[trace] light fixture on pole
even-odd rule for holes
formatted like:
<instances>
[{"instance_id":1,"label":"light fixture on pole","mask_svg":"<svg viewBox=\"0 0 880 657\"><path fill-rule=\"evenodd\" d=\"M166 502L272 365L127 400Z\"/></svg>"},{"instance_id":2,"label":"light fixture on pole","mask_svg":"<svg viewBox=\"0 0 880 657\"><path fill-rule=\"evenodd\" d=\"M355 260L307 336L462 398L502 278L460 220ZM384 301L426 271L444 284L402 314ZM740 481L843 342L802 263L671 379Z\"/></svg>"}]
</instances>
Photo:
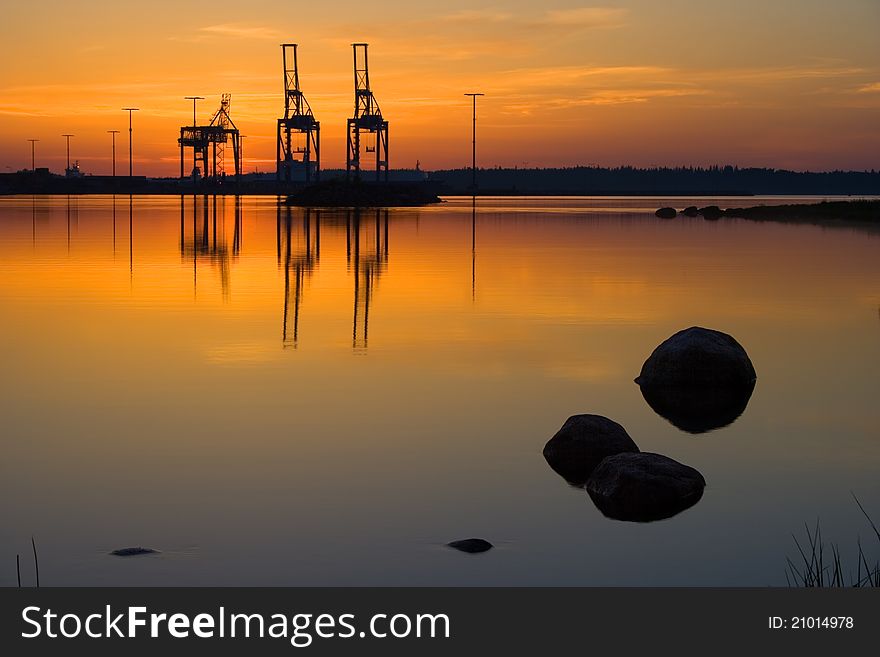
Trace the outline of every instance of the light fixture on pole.
<instances>
[{"instance_id":1,"label":"light fixture on pole","mask_svg":"<svg viewBox=\"0 0 880 657\"><path fill-rule=\"evenodd\" d=\"M112 175L115 179L116 175L116 145L115 147L116 139L116 135L121 131L117 130L108 130L107 132L111 134L112 138Z\"/></svg>"},{"instance_id":2,"label":"light fixture on pole","mask_svg":"<svg viewBox=\"0 0 880 657\"><path fill-rule=\"evenodd\" d=\"M35 171L35 143L39 141L39 139L27 139L27 141L31 142L32 158L32 171Z\"/></svg>"},{"instance_id":3,"label":"light fixture on pole","mask_svg":"<svg viewBox=\"0 0 880 657\"><path fill-rule=\"evenodd\" d=\"M472 131L472 190L476 193L476 100L478 96L483 96L486 94L480 93L466 93L465 96L469 96L473 98Z\"/></svg>"},{"instance_id":4,"label":"light fixture on pole","mask_svg":"<svg viewBox=\"0 0 880 657\"><path fill-rule=\"evenodd\" d=\"M126 107L121 110L129 112L129 176L131 179L133 170L132 167L132 111L139 111L139 108L131 107Z\"/></svg>"},{"instance_id":5,"label":"light fixture on pole","mask_svg":"<svg viewBox=\"0 0 880 657\"><path fill-rule=\"evenodd\" d=\"M198 100L204 99L204 97L194 96L188 96L184 98L193 101L193 127L196 127L197 123L196 114L196 104Z\"/></svg>"},{"instance_id":6,"label":"light fixture on pole","mask_svg":"<svg viewBox=\"0 0 880 657\"><path fill-rule=\"evenodd\" d=\"M72 134L63 134L62 136L66 138L67 162L66 171L70 171L70 138L76 136Z\"/></svg>"}]
</instances>

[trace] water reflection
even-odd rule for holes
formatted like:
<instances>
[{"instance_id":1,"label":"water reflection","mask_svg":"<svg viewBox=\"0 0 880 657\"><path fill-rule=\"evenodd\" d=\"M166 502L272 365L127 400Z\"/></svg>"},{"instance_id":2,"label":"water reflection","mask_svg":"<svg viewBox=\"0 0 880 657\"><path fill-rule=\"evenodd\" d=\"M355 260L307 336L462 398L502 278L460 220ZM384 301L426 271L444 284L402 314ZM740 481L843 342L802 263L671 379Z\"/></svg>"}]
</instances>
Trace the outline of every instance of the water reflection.
<instances>
[{"instance_id":1,"label":"water reflection","mask_svg":"<svg viewBox=\"0 0 880 657\"><path fill-rule=\"evenodd\" d=\"M242 238L242 213L240 196L229 197L213 195L191 196L191 222L186 220L186 197L181 194L179 202L180 221L179 228L179 248L182 261L192 261L193 296L197 299L198 269L199 262L206 262L220 272L221 288L223 297L228 300L230 292L231 263L239 256ZM234 215L233 240L232 250L228 246L226 234L226 202L231 199L233 205ZM131 237L131 196L129 202L130 232Z\"/></svg>"},{"instance_id":2,"label":"water reflection","mask_svg":"<svg viewBox=\"0 0 880 657\"><path fill-rule=\"evenodd\" d=\"M753 381L750 386L729 388L707 387L693 388L658 386L640 386L641 393L652 410L682 431L694 434L704 433L730 425L745 411L755 386Z\"/></svg>"},{"instance_id":3,"label":"water reflection","mask_svg":"<svg viewBox=\"0 0 880 657\"><path fill-rule=\"evenodd\" d=\"M245 222L235 232L232 197L216 204L216 250L210 196L183 199L165 196L115 199L117 263L112 260L112 197L70 198L71 253L67 255L67 198L0 197L0 300L4 377L0 377L5 469L0 480L6 507L0 542L10 546L17 537L52 536L52 584L395 585L415 584L556 585L759 585L785 582L778 560L788 552L792 523L818 516L836 521L835 534L850 536L851 489L877 509L876 376L880 266L877 235L807 226L736 222L660 222L650 213L582 211L574 199L453 199L438 208L389 211L387 241L381 212L377 250L375 212L322 211L305 222L303 209L291 211L290 262L310 256L318 264L301 285L296 350L281 348L288 229L273 198L244 197ZM570 490L537 453L564 417L586 406L619 420L644 449L667 455L704 472L712 489L694 507L671 520L635 526L606 519L581 490ZM631 380L657 336L697 322L724 327L745 340L765 376L743 415L716 440L690 440L647 407ZM472 565L435 546L467 536L482 536L509 546ZM187 559L113 561L107 550L137 543L171 552L198 545ZM366 328L361 305L354 323L355 271L362 299L369 267L374 269ZM290 268L287 341L292 342L297 271ZM369 358L352 358L352 328L369 337ZM231 296L224 301L219 256L225 243ZM480 241L480 299L475 299L476 238ZM0 584L14 585L15 572L3 570ZM126 276L138 262L134 290Z\"/></svg>"},{"instance_id":4,"label":"water reflection","mask_svg":"<svg viewBox=\"0 0 880 657\"><path fill-rule=\"evenodd\" d=\"M284 347L290 346L297 347L298 341L300 306L303 294L304 282L312 277L320 262L321 211L308 209L304 210L301 223L298 230L294 230L293 212L291 207L278 205L277 226L279 265L284 267L284 295L282 333L282 343ZM291 290L293 294L293 308L291 313ZM293 286L291 287L291 272L293 272ZM283 263L279 255L284 252Z\"/></svg>"},{"instance_id":5,"label":"water reflection","mask_svg":"<svg viewBox=\"0 0 880 657\"><path fill-rule=\"evenodd\" d=\"M78 198L67 195L66 200L67 237L67 248L68 254L70 253L71 241L71 227L73 223L74 228L78 228L79 218L79 205Z\"/></svg>"},{"instance_id":6,"label":"water reflection","mask_svg":"<svg viewBox=\"0 0 880 657\"><path fill-rule=\"evenodd\" d=\"M357 353L365 352L368 345L369 315L373 289L382 273L387 269L389 253L388 246L389 231L388 210L377 209L373 211L373 220L363 218L364 211L354 209L347 212L346 222L348 253L348 271L353 273L354 285L354 300L352 342L353 350Z\"/></svg>"}]
</instances>

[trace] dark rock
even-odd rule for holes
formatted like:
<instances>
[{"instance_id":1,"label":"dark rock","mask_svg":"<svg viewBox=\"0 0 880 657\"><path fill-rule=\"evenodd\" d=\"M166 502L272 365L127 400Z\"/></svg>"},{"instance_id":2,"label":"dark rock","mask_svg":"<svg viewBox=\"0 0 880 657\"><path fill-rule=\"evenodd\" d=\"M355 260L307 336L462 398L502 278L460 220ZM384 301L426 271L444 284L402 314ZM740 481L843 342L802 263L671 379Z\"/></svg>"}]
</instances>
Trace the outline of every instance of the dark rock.
<instances>
[{"instance_id":1,"label":"dark rock","mask_svg":"<svg viewBox=\"0 0 880 657\"><path fill-rule=\"evenodd\" d=\"M570 416L561 428L546 444L543 450L543 455L550 467L572 485L581 486L585 483L596 466L606 457L624 452L638 452L639 448L621 425L603 416L588 414Z\"/></svg>"},{"instance_id":2,"label":"dark rock","mask_svg":"<svg viewBox=\"0 0 880 657\"><path fill-rule=\"evenodd\" d=\"M659 209L655 213L655 215L660 218L669 219L677 217L677 212L674 208L668 207L664 207Z\"/></svg>"},{"instance_id":3,"label":"dark rock","mask_svg":"<svg viewBox=\"0 0 880 657\"><path fill-rule=\"evenodd\" d=\"M707 206L700 209L699 212L705 220L717 220L723 215L723 211L717 206L713 205L711 206Z\"/></svg>"},{"instance_id":4,"label":"dark rock","mask_svg":"<svg viewBox=\"0 0 880 657\"><path fill-rule=\"evenodd\" d=\"M483 539L477 538L466 539L453 541L447 544L450 547L460 551L473 554L485 552L493 548L493 545L489 542Z\"/></svg>"},{"instance_id":5,"label":"dark rock","mask_svg":"<svg viewBox=\"0 0 880 657\"><path fill-rule=\"evenodd\" d=\"M683 209L681 214L688 217L697 217L700 213L699 209L695 206L688 206L687 208Z\"/></svg>"},{"instance_id":6,"label":"dark rock","mask_svg":"<svg viewBox=\"0 0 880 657\"><path fill-rule=\"evenodd\" d=\"M658 385L641 387L641 392L645 400L654 411L679 429L694 434L703 433L726 426L734 422L746 409L755 385L753 381L750 385L733 387L669 386Z\"/></svg>"},{"instance_id":7,"label":"dark rock","mask_svg":"<svg viewBox=\"0 0 880 657\"><path fill-rule=\"evenodd\" d=\"M705 485L704 477L695 469L658 454L641 452L620 454L606 458L594 471L585 488L603 515L614 519L639 522L647 522L669 518L697 503L702 496Z\"/></svg>"},{"instance_id":8,"label":"dark rock","mask_svg":"<svg viewBox=\"0 0 880 657\"><path fill-rule=\"evenodd\" d=\"M158 551L150 548L138 547L128 547L126 548L118 549L111 552L111 555L123 557L158 553Z\"/></svg>"},{"instance_id":9,"label":"dark rock","mask_svg":"<svg viewBox=\"0 0 880 657\"><path fill-rule=\"evenodd\" d=\"M715 387L745 388L754 384L756 377L754 368L745 350L732 336L719 331L698 327L690 327L675 334L660 344L643 364L640 375L635 381L642 387L648 386Z\"/></svg>"}]
</instances>

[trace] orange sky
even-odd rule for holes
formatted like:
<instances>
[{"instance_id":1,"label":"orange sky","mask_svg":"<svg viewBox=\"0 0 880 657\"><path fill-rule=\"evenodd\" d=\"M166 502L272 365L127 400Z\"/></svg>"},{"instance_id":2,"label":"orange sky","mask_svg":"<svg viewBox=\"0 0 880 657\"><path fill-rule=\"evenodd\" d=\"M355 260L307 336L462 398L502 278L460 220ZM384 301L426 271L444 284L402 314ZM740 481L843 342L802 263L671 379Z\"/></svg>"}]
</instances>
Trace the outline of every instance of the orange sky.
<instances>
[{"instance_id":1,"label":"orange sky","mask_svg":"<svg viewBox=\"0 0 880 657\"><path fill-rule=\"evenodd\" d=\"M245 136L245 170L274 170L275 122L283 107L280 42L300 43L301 85L322 125L323 166L344 166L345 119L352 111L351 41L369 41L372 87L391 128L391 167L445 168L468 165L470 155L470 105L462 93L475 90L486 93L479 106L479 162L484 166L740 164L801 169L880 168L880 47L875 35L880 24L880 4L873 0L791 0L726 2L682 0L605 2L598 6L563 0L548 3L460 1L442 3L328 1L300 9L301 3L272 1L179 3L163 0L135 4L90 0L73 3L50 0L38 4L14 3L5 8L0 33L0 172L30 167L30 137L37 138L37 165L63 170L65 155L63 133L72 133L71 154L88 174L110 172L110 129L122 129L117 146L119 169L127 165L127 114L119 109L130 104L142 109L135 114L135 173L175 176L178 165L176 139L179 126L192 120L187 95L204 95L199 118L206 123L224 91L232 94L232 117Z\"/></svg>"}]
</instances>

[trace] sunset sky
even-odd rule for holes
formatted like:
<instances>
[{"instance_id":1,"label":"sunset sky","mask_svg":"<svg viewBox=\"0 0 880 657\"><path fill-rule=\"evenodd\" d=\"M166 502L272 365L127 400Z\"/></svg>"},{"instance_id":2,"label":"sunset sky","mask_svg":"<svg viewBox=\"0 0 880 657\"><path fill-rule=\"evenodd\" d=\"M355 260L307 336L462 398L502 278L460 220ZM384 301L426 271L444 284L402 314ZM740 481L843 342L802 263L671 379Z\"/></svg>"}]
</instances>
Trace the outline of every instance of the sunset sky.
<instances>
[{"instance_id":1,"label":"sunset sky","mask_svg":"<svg viewBox=\"0 0 880 657\"><path fill-rule=\"evenodd\" d=\"M802 169L880 169L880 4L877 0L601 1L593 5L571 0L488 2L481 0L355 2L347 0L311 3L271 0L188 2L165 0L138 3L45 0L39 3L6 3L0 33L0 172L30 167L30 138L37 138L37 166L64 169L66 133L72 133L71 154L87 173L110 173L110 129L118 129L117 167L127 166L127 106L142 108L134 116L135 174L177 175L177 129L191 120L190 94L208 97L199 104L199 121L207 123L223 92L232 93L231 116L245 137L245 170L274 171L275 123L283 108L280 42L299 42L301 86L322 126L323 167L345 166L345 121L353 109L351 42L369 41L371 86L390 125L390 166L432 169L465 166L470 160L470 90L485 93L478 106L479 163L483 166L632 165L688 165L731 164Z\"/></svg>"}]
</instances>

